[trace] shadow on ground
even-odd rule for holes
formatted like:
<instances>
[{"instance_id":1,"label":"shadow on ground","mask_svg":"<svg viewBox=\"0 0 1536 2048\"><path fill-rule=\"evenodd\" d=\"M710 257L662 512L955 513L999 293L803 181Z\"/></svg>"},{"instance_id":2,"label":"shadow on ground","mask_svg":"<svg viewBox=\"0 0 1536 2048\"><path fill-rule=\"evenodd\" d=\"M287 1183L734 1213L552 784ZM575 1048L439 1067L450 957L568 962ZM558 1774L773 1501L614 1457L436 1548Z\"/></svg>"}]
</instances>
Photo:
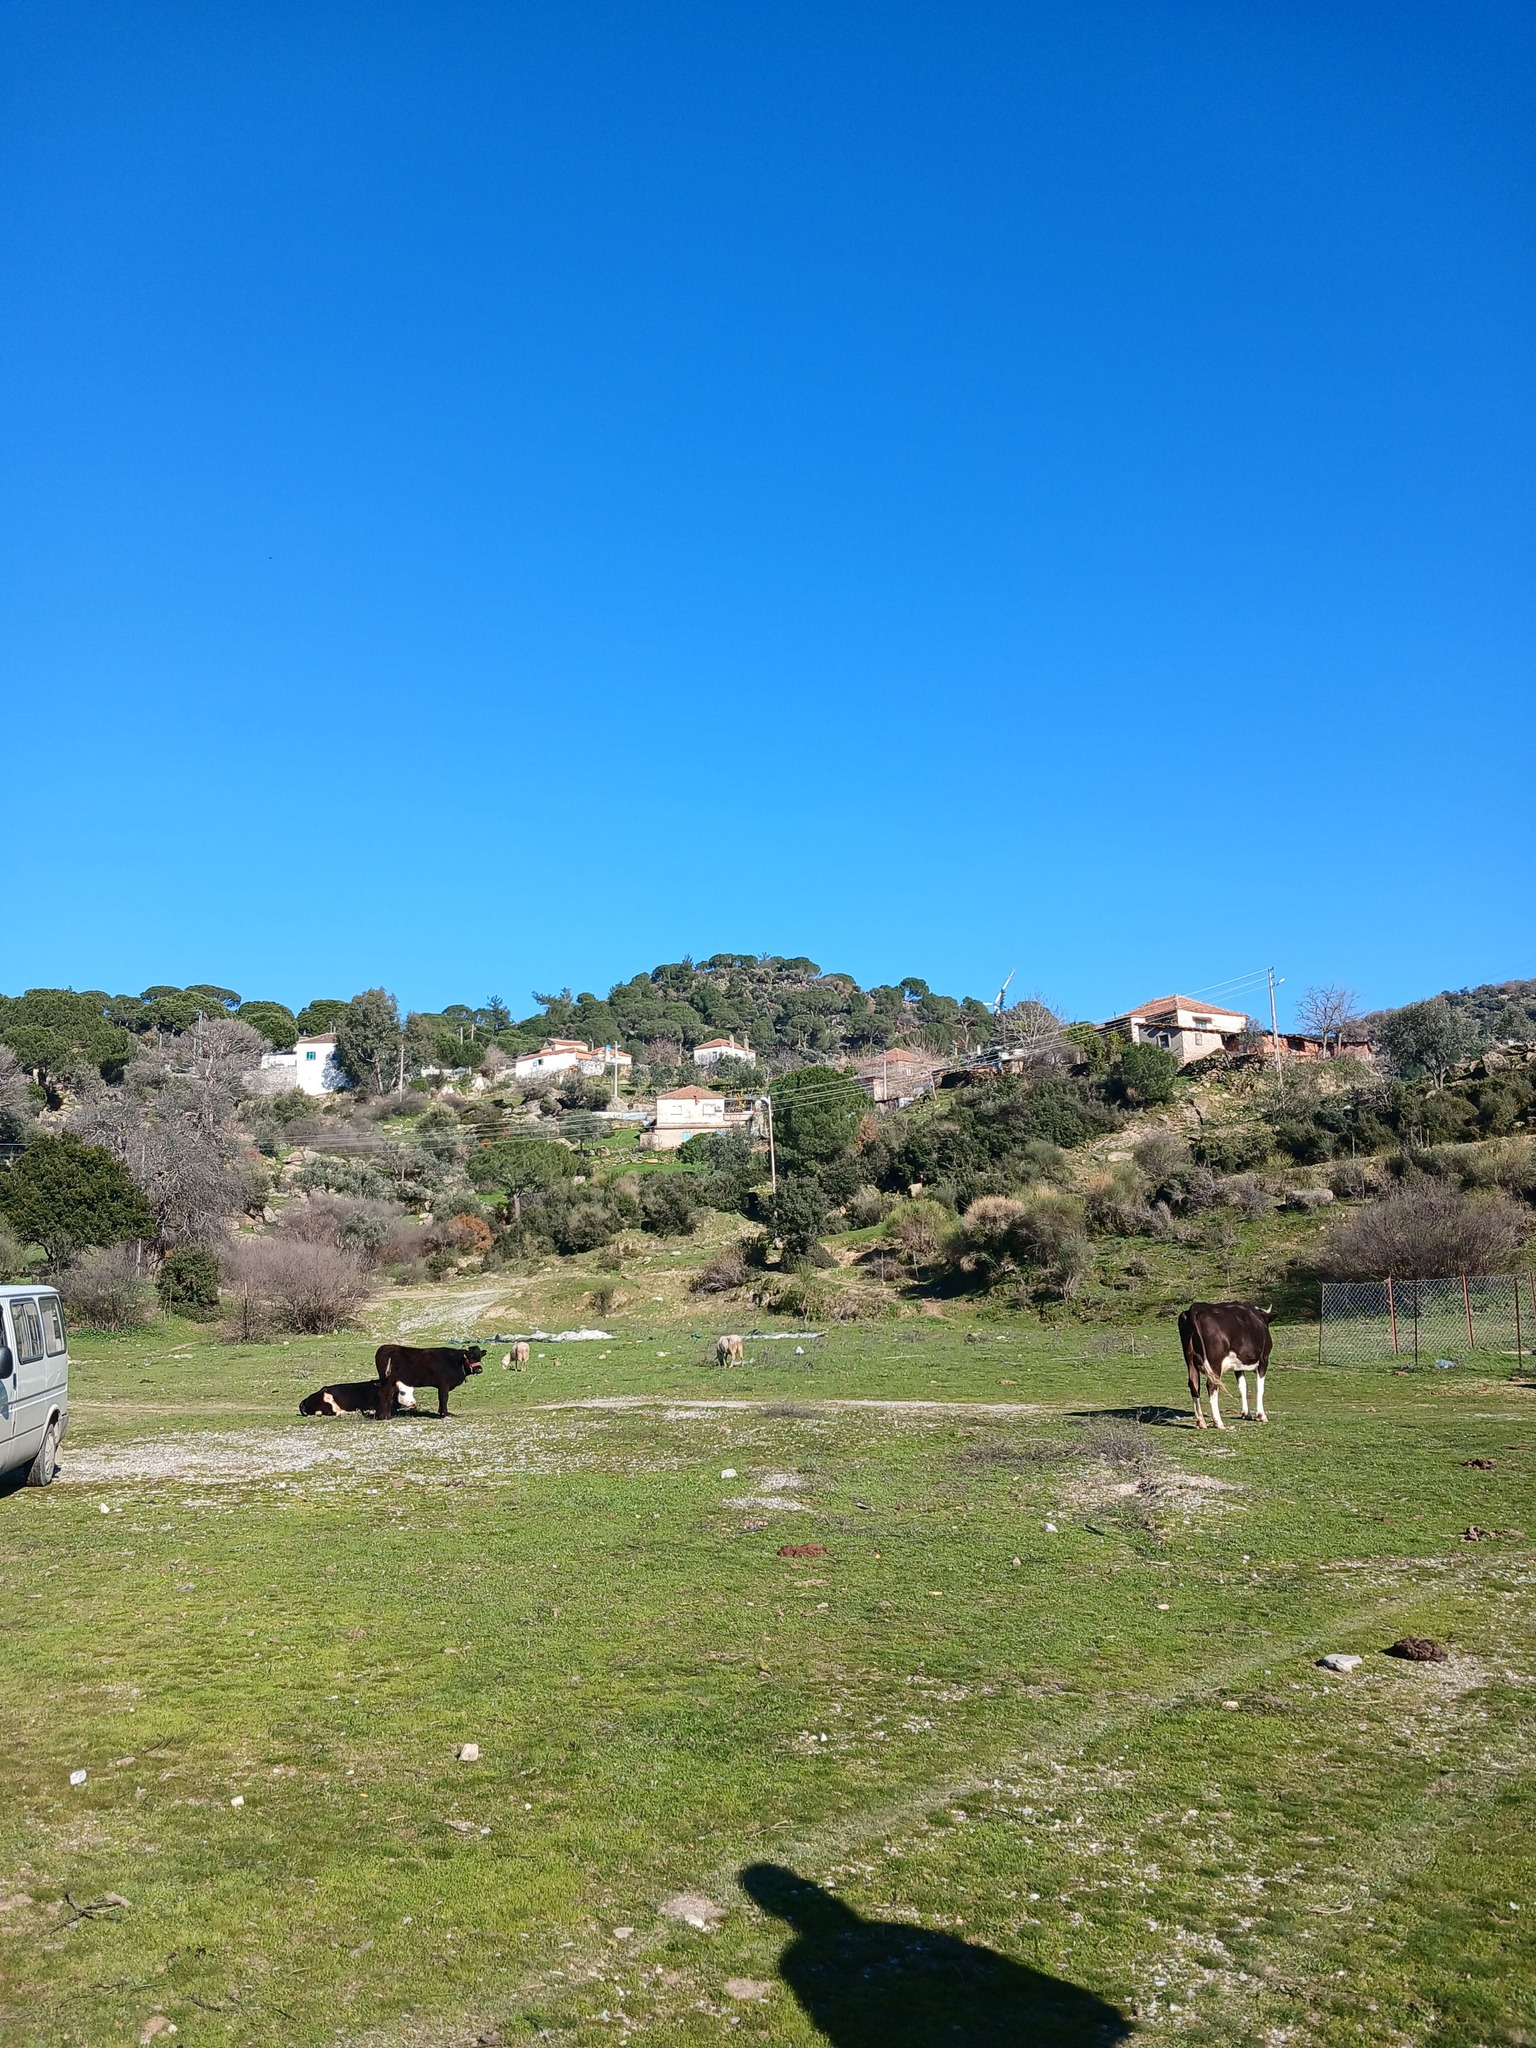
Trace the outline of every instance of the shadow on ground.
<instances>
[{"instance_id":1,"label":"shadow on ground","mask_svg":"<svg viewBox=\"0 0 1536 2048\"><path fill-rule=\"evenodd\" d=\"M742 1870L739 1882L761 1909L788 1924L794 1935L780 1957L779 1972L805 2014L835 2048L1002 2048L1092 2048L1128 2040L1133 2029L1122 2011L1081 1987L1018 1963L982 1946L907 1924L868 1920L827 1891L780 1866L760 1862Z\"/></svg>"},{"instance_id":2,"label":"shadow on ground","mask_svg":"<svg viewBox=\"0 0 1536 2048\"><path fill-rule=\"evenodd\" d=\"M1156 1427L1193 1426L1191 1406L1173 1407L1155 1404L1145 1404L1133 1407L1080 1409L1069 1412L1073 1419L1087 1422L1117 1420L1143 1424Z\"/></svg>"}]
</instances>

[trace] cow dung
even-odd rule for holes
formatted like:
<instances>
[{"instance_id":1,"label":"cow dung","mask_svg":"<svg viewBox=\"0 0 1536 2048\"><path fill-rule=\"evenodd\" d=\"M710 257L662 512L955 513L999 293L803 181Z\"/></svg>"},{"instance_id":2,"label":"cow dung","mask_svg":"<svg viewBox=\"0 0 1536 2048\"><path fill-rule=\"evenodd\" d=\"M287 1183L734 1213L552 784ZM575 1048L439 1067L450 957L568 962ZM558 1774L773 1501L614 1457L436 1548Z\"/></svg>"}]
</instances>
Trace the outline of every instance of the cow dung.
<instances>
[{"instance_id":1,"label":"cow dung","mask_svg":"<svg viewBox=\"0 0 1536 2048\"><path fill-rule=\"evenodd\" d=\"M1386 1654L1410 1661L1444 1662L1448 1660L1449 1652L1445 1647L1431 1639L1409 1635L1400 1638L1389 1647Z\"/></svg>"},{"instance_id":2,"label":"cow dung","mask_svg":"<svg viewBox=\"0 0 1536 2048\"><path fill-rule=\"evenodd\" d=\"M1495 1468L1495 1460L1485 1457L1475 1457L1463 1462L1468 1468L1483 1470L1490 1470Z\"/></svg>"},{"instance_id":3,"label":"cow dung","mask_svg":"<svg viewBox=\"0 0 1536 2048\"><path fill-rule=\"evenodd\" d=\"M777 1554L783 1557L806 1559L827 1556L826 1546L816 1543L786 1544L779 1547Z\"/></svg>"}]
</instances>

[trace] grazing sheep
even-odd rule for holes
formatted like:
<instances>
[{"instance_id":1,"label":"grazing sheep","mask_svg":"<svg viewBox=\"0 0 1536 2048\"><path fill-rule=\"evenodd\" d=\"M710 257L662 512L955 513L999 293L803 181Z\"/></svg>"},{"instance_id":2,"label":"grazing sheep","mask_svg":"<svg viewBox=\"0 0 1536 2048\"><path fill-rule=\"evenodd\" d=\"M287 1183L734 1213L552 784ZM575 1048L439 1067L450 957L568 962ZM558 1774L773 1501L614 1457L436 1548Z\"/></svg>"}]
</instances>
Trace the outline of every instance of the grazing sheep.
<instances>
[{"instance_id":1,"label":"grazing sheep","mask_svg":"<svg viewBox=\"0 0 1536 2048\"><path fill-rule=\"evenodd\" d=\"M743 1338L739 1335L723 1335L717 1340L716 1351L717 1364L723 1367L735 1362L741 1362L744 1354Z\"/></svg>"}]
</instances>

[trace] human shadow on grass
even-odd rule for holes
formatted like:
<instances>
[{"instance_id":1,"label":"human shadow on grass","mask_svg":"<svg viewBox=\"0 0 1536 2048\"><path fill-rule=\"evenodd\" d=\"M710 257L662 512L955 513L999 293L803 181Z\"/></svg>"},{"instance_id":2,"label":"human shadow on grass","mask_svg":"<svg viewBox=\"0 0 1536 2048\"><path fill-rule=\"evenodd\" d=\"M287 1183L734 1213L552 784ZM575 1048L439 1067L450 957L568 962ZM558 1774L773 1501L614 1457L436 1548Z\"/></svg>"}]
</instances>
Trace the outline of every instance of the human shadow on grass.
<instances>
[{"instance_id":1,"label":"human shadow on grass","mask_svg":"<svg viewBox=\"0 0 1536 2048\"><path fill-rule=\"evenodd\" d=\"M824 1889L781 1866L760 1862L741 1870L739 1884L765 1912L788 1923L794 1935L780 1958L779 1972L801 2008L833 2048L1023 2048L1094 2048L1127 2040L1133 2029L1122 2011L1081 1987L1029 1967L982 1946L908 1924L868 1920Z\"/></svg>"}]
</instances>

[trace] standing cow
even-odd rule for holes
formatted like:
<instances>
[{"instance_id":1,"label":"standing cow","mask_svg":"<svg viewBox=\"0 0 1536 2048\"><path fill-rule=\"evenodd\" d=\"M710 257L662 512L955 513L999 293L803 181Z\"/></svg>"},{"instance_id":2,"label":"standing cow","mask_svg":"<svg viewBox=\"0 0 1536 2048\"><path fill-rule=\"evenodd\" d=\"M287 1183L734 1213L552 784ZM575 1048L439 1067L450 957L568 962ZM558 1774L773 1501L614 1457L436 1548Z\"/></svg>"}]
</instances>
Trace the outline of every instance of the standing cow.
<instances>
[{"instance_id":1,"label":"standing cow","mask_svg":"<svg viewBox=\"0 0 1536 2048\"><path fill-rule=\"evenodd\" d=\"M717 1341L716 1352L717 1364L723 1367L735 1363L742 1362L744 1354L743 1338L739 1335L722 1335Z\"/></svg>"},{"instance_id":2,"label":"standing cow","mask_svg":"<svg viewBox=\"0 0 1536 2048\"><path fill-rule=\"evenodd\" d=\"M1197 1427L1207 1427L1199 1396L1205 1391L1216 1430L1224 1429L1218 1403L1223 1374L1230 1370L1236 1374L1244 1418L1250 1417L1246 1374L1254 1372L1256 1383L1256 1411L1252 1419L1267 1422L1264 1403L1265 1383L1272 1347L1270 1326L1273 1310L1240 1303L1195 1303L1180 1314L1178 1321Z\"/></svg>"}]
</instances>

